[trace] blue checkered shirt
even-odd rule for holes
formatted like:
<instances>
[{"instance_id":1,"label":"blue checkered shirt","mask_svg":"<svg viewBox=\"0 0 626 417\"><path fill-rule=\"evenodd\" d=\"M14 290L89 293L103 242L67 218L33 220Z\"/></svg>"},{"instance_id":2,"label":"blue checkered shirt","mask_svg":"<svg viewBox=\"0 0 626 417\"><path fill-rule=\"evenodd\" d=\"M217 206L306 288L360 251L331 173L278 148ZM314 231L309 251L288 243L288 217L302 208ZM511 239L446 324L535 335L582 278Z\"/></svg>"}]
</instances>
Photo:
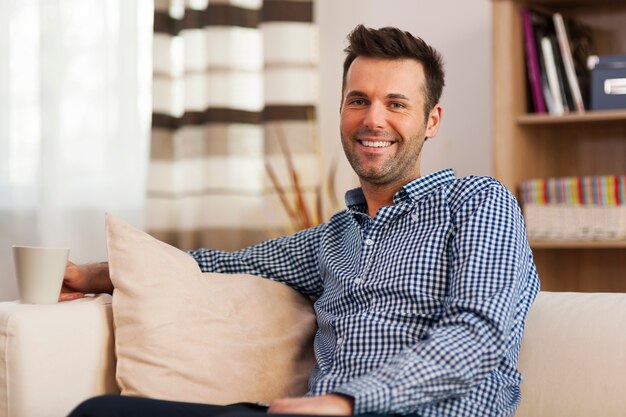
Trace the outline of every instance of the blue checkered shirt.
<instances>
[{"instance_id":1,"label":"blue checkered shirt","mask_svg":"<svg viewBox=\"0 0 626 417\"><path fill-rule=\"evenodd\" d=\"M202 249L190 252L204 271L254 274L282 282L313 298L318 324L314 345L318 363L310 378L310 395L341 393L354 397L354 413L415 414L422 416L511 416L519 403L521 378L516 366L525 317L540 285L527 241L523 219L515 199L502 184L489 177L455 178L452 170L444 170L413 180L394 195L394 205L381 208L373 219L367 215L365 198L360 188L346 193L347 209L336 214L325 224L232 253Z\"/></svg>"}]
</instances>

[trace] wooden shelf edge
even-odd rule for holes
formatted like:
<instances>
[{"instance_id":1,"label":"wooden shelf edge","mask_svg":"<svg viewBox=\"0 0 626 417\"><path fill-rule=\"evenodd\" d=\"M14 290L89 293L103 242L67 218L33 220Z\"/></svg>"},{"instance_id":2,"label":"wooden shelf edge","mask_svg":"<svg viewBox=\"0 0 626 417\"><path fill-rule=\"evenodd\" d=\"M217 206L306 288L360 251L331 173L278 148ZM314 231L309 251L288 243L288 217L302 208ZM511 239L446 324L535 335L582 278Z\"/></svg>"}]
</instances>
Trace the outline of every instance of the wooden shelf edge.
<instances>
[{"instance_id":1,"label":"wooden shelf edge","mask_svg":"<svg viewBox=\"0 0 626 417\"><path fill-rule=\"evenodd\" d=\"M583 113L570 113L558 116L543 114L534 114L532 113L519 115L516 120L519 125L537 125L556 124L579 123L613 121L626 121L626 109L620 109L618 110L587 111Z\"/></svg>"},{"instance_id":2,"label":"wooden shelf edge","mask_svg":"<svg viewBox=\"0 0 626 417\"><path fill-rule=\"evenodd\" d=\"M529 241L531 248L536 249L601 249L626 248L626 240L577 240L573 239L569 240L545 239L531 239Z\"/></svg>"},{"instance_id":3,"label":"wooden shelf edge","mask_svg":"<svg viewBox=\"0 0 626 417\"><path fill-rule=\"evenodd\" d=\"M553 6L589 6L591 2L588 0L526 0L525 2L526 4L535 5L546 6L544 5ZM592 7L594 6L609 5L616 5L623 4L626 2L623 0L596 0Z\"/></svg>"}]
</instances>

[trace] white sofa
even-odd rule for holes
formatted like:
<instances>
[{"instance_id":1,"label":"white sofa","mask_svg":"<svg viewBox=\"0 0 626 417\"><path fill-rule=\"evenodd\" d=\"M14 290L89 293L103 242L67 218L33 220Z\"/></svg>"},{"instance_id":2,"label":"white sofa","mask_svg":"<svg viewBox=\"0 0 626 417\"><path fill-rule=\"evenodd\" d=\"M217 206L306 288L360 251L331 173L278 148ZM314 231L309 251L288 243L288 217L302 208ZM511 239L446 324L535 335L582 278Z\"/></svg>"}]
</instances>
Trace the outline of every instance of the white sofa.
<instances>
[{"instance_id":1,"label":"white sofa","mask_svg":"<svg viewBox=\"0 0 626 417\"><path fill-rule=\"evenodd\" d=\"M584 416L623 417L626 413L626 294L590 293L557 293L541 292L529 313L520 355L519 365L524 378L522 386L522 402L516 415L533 417ZM95 395L119 392L115 380L115 359L110 295L102 295L55 305L23 305L16 302L0 302L0 417L62 417L82 400Z\"/></svg>"}]
</instances>

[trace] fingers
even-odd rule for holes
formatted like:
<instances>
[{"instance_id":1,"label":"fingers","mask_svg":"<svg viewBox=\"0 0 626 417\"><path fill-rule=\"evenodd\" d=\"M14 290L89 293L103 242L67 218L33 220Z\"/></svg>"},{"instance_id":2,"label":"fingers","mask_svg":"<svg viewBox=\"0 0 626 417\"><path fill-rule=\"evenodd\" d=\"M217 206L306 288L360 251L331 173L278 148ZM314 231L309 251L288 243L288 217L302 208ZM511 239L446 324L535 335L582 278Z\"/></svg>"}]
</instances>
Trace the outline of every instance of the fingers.
<instances>
[{"instance_id":1,"label":"fingers","mask_svg":"<svg viewBox=\"0 0 626 417\"><path fill-rule=\"evenodd\" d=\"M58 301L61 302L69 301L81 298L82 298L86 295L84 293L76 292L71 292L69 293L61 293L59 297Z\"/></svg>"},{"instance_id":2,"label":"fingers","mask_svg":"<svg viewBox=\"0 0 626 417\"><path fill-rule=\"evenodd\" d=\"M64 274L62 287L61 291L61 295L68 294L77 293L81 294L85 291L82 286L84 279L83 273L81 271L78 265L68 260ZM82 296L71 296L76 298L80 298Z\"/></svg>"}]
</instances>

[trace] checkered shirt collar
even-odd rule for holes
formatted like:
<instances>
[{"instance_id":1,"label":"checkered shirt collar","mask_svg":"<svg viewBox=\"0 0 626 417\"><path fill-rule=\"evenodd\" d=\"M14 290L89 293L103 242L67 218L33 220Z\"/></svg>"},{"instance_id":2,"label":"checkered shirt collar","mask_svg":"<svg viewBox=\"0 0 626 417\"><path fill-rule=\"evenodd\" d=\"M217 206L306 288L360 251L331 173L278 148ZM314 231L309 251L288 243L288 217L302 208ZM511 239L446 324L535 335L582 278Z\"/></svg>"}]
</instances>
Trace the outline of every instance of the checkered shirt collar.
<instances>
[{"instance_id":1,"label":"checkered shirt collar","mask_svg":"<svg viewBox=\"0 0 626 417\"><path fill-rule=\"evenodd\" d=\"M397 205L411 202L415 202L428 195L433 191L443 185L454 181L455 177L454 173L452 169L444 169L413 180L404 185L393 197L394 204ZM345 197L346 206L351 210L362 212L366 209L366 200L361 188L356 188L346 192Z\"/></svg>"}]
</instances>

